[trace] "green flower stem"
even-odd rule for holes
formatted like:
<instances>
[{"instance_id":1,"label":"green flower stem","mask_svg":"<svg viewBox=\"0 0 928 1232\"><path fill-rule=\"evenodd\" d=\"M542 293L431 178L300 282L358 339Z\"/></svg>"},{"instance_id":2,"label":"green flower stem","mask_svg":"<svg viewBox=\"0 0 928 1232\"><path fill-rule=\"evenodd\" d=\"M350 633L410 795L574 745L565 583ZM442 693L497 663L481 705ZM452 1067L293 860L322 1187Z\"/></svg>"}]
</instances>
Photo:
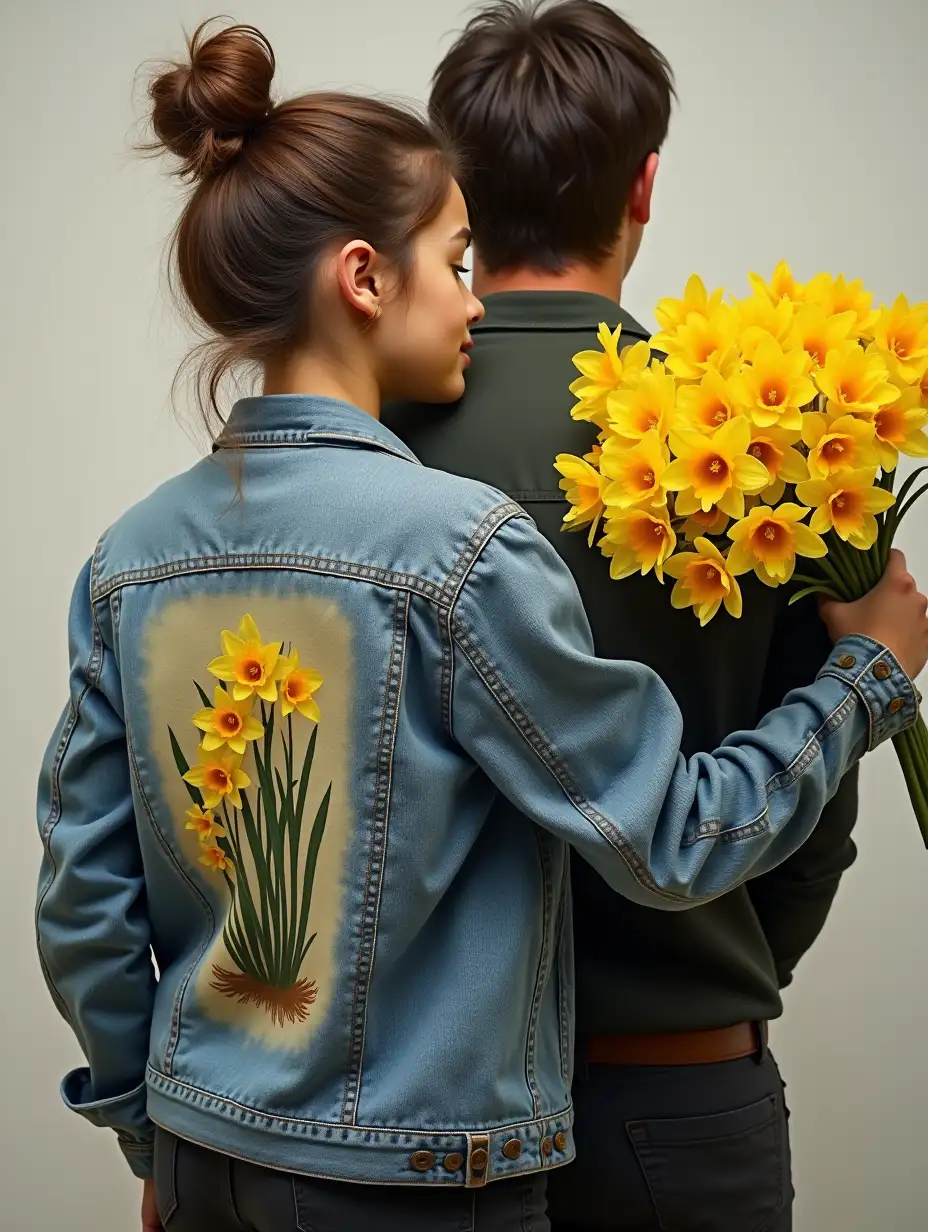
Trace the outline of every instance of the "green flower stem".
<instances>
[{"instance_id":1,"label":"green flower stem","mask_svg":"<svg viewBox=\"0 0 928 1232\"><path fill-rule=\"evenodd\" d=\"M924 751L924 742L928 737L923 720L920 716L916 727L908 730L895 737L893 741L924 845L928 848L928 765Z\"/></svg>"},{"instance_id":2,"label":"green flower stem","mask_svg":"<svg viewBox=\"0 0 928 1232\"><path fill-rule=\"evenodd\" d=\"M841 598L847 601L850 597L848 584L844 576L835 566L834 562L827 557L817 559L817 564L825 575L826 579L830 582Z\"/></svg>"},{"instance_id":3,"label":"green flower stem","mask_svg":"<svg viewBox=\"0 0 928 1232\"><path fill-rule=\"evenodd\" d=\"M829 545L828 556L820 560L820 564L827 573L829 566L839 578L844 592L848 601L860 598L860 583L858 578L842 549L843 545L837 537L833 536Z\"/></svg>"}]
</instances>

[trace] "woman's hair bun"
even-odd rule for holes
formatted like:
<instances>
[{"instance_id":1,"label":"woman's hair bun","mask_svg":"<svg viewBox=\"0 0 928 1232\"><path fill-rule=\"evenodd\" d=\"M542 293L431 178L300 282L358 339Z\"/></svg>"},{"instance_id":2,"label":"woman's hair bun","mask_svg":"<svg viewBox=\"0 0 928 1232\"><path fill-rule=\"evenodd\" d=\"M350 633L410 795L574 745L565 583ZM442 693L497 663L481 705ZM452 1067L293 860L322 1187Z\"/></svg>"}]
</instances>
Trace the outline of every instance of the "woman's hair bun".
<instances>
[{"instance_id":1,"label":"woman's hair bun","mask_svg":"<svg viewBox=\"0 0 928 1232\"><path fill-rule=\"evenodd\" d=\"M153 79L149 87L152 110L152 125L159 145L181 159L180 175L195 179L211 176L239 155L248 136L262 127L273 107L270 90L276 62L269 42L254 26L234 25L209 35L210 20L200 25L188 42L188 62L173 63Z\"/></svg>"}]
</instances>

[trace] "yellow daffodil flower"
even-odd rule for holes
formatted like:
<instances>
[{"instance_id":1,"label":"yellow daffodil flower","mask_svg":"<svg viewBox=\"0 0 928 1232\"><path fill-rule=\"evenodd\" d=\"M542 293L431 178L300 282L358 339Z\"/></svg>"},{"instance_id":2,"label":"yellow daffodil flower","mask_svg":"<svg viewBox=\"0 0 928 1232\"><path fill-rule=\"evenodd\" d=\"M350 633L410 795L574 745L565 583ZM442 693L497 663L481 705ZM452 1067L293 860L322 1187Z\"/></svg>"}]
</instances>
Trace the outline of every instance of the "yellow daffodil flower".
<instances>
[{"instance_id":1,"label":"yellow daffodil flower","mask_svg":"<svg viewBox=\"0 0 928 1232\"><path fill-rule=\"evenodd\" d=\"M776 426L789 430L801 430L801 408L813 400L816 393L815 387L807 375L807 355L802 349L785 351L774 338L765 338L757 346L752 363L731 379L731 386L733 393L756 425L761 428Z\"/></svg>"},{"instance_id":2,"label":"yellow daffodil flower","mask_svg":"<svg viewBox=\"0 0 928 1232\"><path fill-rule=\"evenodd\" d=\"M601 323L597 335L601 350L586 350L575 355L572 362L582 375L570 385L570 391L579 399L570 413L575 420L591 421L602 426L605 420L607 396L623 383L634 383L650 362L650 349L647 343L641 341L623 349L621 355L618 350L621 331L621 325L612 333L606 323Z\"/></svg>"},{"instance_id":3,"label":"yellow daffodil flower","mask_svg":"<svg viewBox=\"0 0 928 1232\"><path fill-rule=\"evenodd\" d=\"M793 575L797 556L820 558L827 554L827 546L823 538L802 523L810 510L793 503L785 503L774 509L764 505L753 508L748 515L729 530L728 535L734 541L728 556L728 568L736 577L753 570L760 581L769 586L775 586L788 582Z\"/></svg>"},{"instance_id":4,"label":"yellow daffodil flower","mask_svg":"<svg viewBox=\"0 0 928 1232\"><path fill-rule=\"evenodd\" d=\"M667 369L681 380L698 380L709 370L717 370L726 378L736 370L739 362L739 354L737 345L739 321L737 313L730 305L720 304L707 315L691 312L683 323L672 333L664 331L652 338L652 346L667 353Z\"/></svg>"},{"instance_id":5,"label":"yellow daffodil flower","mask_svg":"<svg viewBox=\"0 0 928 1232\"><path fill-rule=\"evenodd\" d=\"M677 580L671 595L672 606L679 609L692 606L700 620L700 625L704 626L715 616L722 604L731 615L737 618L742 615L742 596L736 577L732 574L722 553L705 536L695 539L694 552L683 552L671 557L664 567L666 573Z\"/></svg>"},{"instance_id":6,"label":"yellow daffodil flower","mask_svg":"<svg viewBox=\"0 0 928 1232\"><path fill-rule=\"evenodd\" d=\"M840 348L850 340L856 323L854 312L847 312L828 317L819 303L803 304L796 313L785 344L791 349L802 349L808 355L812 372L822 367L831 352Z\"/></svg>"},{"instance_id":7,"label":"yellow daffodil flower","mask_svg":"<svg viewBox=\"0 0 928 1232\"><path fill-rule=\"evenodd\" d=\"M805 287L805 300L819 304L827 317L832 317L849 311L854 313L853 334L858 337L870 337L878 317L878 312L872 309L872 294L864 289L862 280L846 281L842 274L836 279L827 273L821 273L813 278Z\"/></svg>"},{"instance_id":8,"label":"yellow daffodil flower","mask_svg":"<svg viewBox=\"0 0 928 1232\"><path fill-rule=\"evenodd\" d=\"M678 426L693 428L706 434L711 434L738 414L739 408L729 383L717 371L709 370L697 384L680 385L677 394Z\"/></svg>"},{"instance_id":9,"label":"yellow daffodil flower","mask_svg":"<svg viewBox=\"0 0 928 1232\"><path fill-rule=\"evenodd\" d=\"M709 294L702 279L697 275L692 275L687 281L683 299L668 297L660 300L655 309L655 317L662 331L672 334L684 323L692 312L706 317L710 316L722 302L724 292L721 287Z\"/></svg>"},{"instance_id":10,"label":"yellow daffodil flower","mask_svg":"<svg viewBox=\"0 0 928 1232\"><path fill-rule=\"evenodd\" d=\"M251 780L241 769L240 757L228 750L207 751L200 747L200 764L187 771L183 779L201 790L205 806L209 809L217 808L224 799L236 809L241 809L241 790L251 786Z\"/></svg>"},{"instance_id":11,"label":"yellow daffodil flower","mask_svg":"<svg viewBox=\"0 0 928 1232\"><path fill-rule=\"evenodd\" d=\"M569 454L558 454L555 460L555 467L562 476L559 485L571 507L563 520L563 529L576 530L590 524L588 542L592 544L603 509L602 495L604 482L599 472L585 460Z\"/></svg>"},{"instance_id":12,"label":"yellow daffodil flower","mask_svg":"<svg viewBox=\"0 0 928 1232\"><path fill-rule=\"evenodd\" d=\"M686 518L682 528L684 537L691 543L698 537L718 536L724 533L730 522L730 517L721 510L714 507L705 512L700 508Z\"/></svg>"},{"instance_id":13,"label":"yellow daffodil flower","mask_svg":"<svg viewBox=\"0 0 928 1232\"><path fill-rule=\"evenodd\" d=\"M739 319L739 345L744 361L752 361L757 348L764 339L771 337L784 346L793 324L795 312L792 302L786 296L774 304L766 295L756 295L736 302Z\"/></svg>"},{"instance_id":14,"label":"yellow daffodil flower","mask_svg":"<svg viewBox=\"0 0 928 1232\"><path fill-rule=\"evenodd\" d=\"M634 388L620 390L611 394L607 400L608 414L608 428L611 433L627 441L640 440L652 430L656 431L661 441L665 439L675 420L676 381L665 369L663 364L658 361L644 372Z\"/></svg>"},{"instance_id":15,"label":"yellow daffodil flower","mask_svg":"<svg viewBox=\"0 0 928 1232\"><path fill-rule=\"evenodd\" d=\"M865 351L853 341L829 353L823 366L814 375L815 382L829 401L828 412L836 417L847 413L872 414L882 407L898 399L901 391L890 382L886 364L878 352L871 350Z\"/></svg>"},{"instance_id":16,"label":"yellow daffodil flower","mask_svg":"<svg viewBox=\"0 0 928 1232\"><path fill-rule=\"evenodd\" d=\"M290 715L295 708L303 717L318 723L320 719L319 707L313 696L323 683L323 677L313 669L300 667L298 651L294 651L283 660L287 669L280 686L281 696L281 709L284 716Z\"/></svg>"},{"instance_id":17,"label":"yellow daffodil flower","mask_svg":"<svg viewBox=\"0 0 928 1232\"><path fill-rule=\"evenodd\" d=\"M781 260L776 267L769 284L759 275L754 273L749 274L749 281L756 294L766 297L772 304L778 304L784 297L797 307L805 300L805 288L795 280L789 265L785 260Z\"/></svg>"},{"instance_id":18,"label":"yellow daffodil flower","mask_svg":"<svg viewBox=\"0 0 928 1232\"><path fill-rule=\"evenodd\" d=\"M227 833L225 827L216 822L213 813L198 806L194 806L185 813L187 820L185 828L196 833L201 843L205 844L210 842L217 837L225 837Z\"/></svg>"},{"instance_id":19,"label":"yellow daffodil flower","mask_svg":"<svg viewBox=\"0 0 928 1232\"><path fill-rule=\"evenodd\" d=\"M214 695L214 707L200 710L193 718L193 722L204 734L201 746L207 751L213 751L225 744L234 752L240 755L244 754L247 742L260 738L264 732L264 726L249 714L255 701L253 695L236 702L221 686L217 686Z\"/></svg>"},{"instance_id":20,"label":"yellow daffodil flower","mask_svg":"<svg viewBox=\"0 0 928 1232\"><path fill-rule=\"evenodd\" d=\"M747 453L762 463L767 469L773 481L758 494L761 503L776 504L782 497L787 483L795 484L808 478L808 467L802 454L794 447L801 437L798 431L790 431L777 427L759 428L752 424L751 442Z\"/></svg>"},{"instance_id":21,"label":"yellow daffodil flower","mask_svg":"<svg viewBox=\"0 0 928 1232\"><path fill-rule=\"evenodd\" d=\"M222 850L217 846L206 846L198 862L215 872L224 872L230 875L234 874L234 867L232 863Z\"/></svg>"},{"instance_id":22,"label":"yellow daffodil flower","mask_svg":"<svg viewBox=\"0 0 928 1232\"><path fill-rule=\"evenodd\" d=\"M606 482L602 497L605 506L626 509L636 505L667 505L666 491L661 484L661 478L668 464L669 455L656 430L652 429L637 444L627 447L617 438L607 441L603 448L600 469L602 477Z\"/></svg>"},{"instance_id":23,"label":"yellow daffodil flower","mask_svg":"<svg viewBox=\"0 0 928 1232\"><path fill-rule=\"evenodd\" d=\"M605 524L605 532L599 546L603 554L610 559L610 576L617 580L638 572L645 576L653 570L662 583L664 565L675 549L676 537L665 509L650 511L642 509L631 509L611 513Z\"/></svg>"},{"instance_id":24,"label":"yellow daffodil flower","mask_svg":"<svg viewBox=\"0 0 928 1232\"><path fill-rule=\"evenodd\" d=\"M685 516L700 508L706 512L714 505L736 520L743 516L745 492L756 494L769 485L772 476L757 458L748 455L752 428L746 419L739 417L730 421L709 437L693 430L680 430L671 434L670 446L677 459L670 463L662 477L664 488L680 493L676 501L676 512ZM684 498L692 493L690 503Z\"/></svg>"},{"instance_id":25,"label":"yellow daffodil flower","mask_svg":"<svg viewBox=\"0 0 928 1232\"><path fill-rule=\"evenodd\" d=\"M876 471L872 469L836 472L822 479L813 479L797 485L796 493L799 500L814 510L810 523L811 529L821 535L832 529L844 540L860 550L867 550L875 541L879 530L875 515L888 509L894 502L893 494L874 486Z\"/></svg>"},{"instance_id":26,"label":"yellow daffodil flower","mask_svg":"<svg viewBox=\"0 0 928 1232\"><path fill-rule=\"evenodd\" d=\"M232 696L235 701L243 701L255 694L264 701L273 702L277 700L277 681L280 677L280 643L264 643L251 615L246 615L243 619L237 635L225 629L221 636L224 654L208 664L208 670L220 680L232 683Z\"/></svg>"},{"instance_id":27,"label":"yellow daffodil flower","mask_svg":"<svg viewBox=\"0 0 928 1232\"><path fill-rule=\"evenodd\" d=\"M928 303L921 303L910 306L905 295L900 295L891 308L882 308L874 329L874 346L884 357L891 375L907 385L919 382L928 370Z\"/></svg>"},{"instance_id":28,"label":"yellow daffodil flower","mask_svg":"<svg viewBox=\"0 0 928 1232\"><path fill-rule=\"evenodd\" d=\"M927 369L917 387L919 392L922 405L928 408L928 371Z\"/></svg>"},{"instance_id":29,"label":"yellow daffodil flower","mask_svg":"<svg viewBox=\"0 0 928 1232\"><path fill-rule=\"evenodd\" d=\"M875 440L880 466L887 471L893 471L897 465L899 453L918 458L928 457L928 435L924 430L928 421L928 401L924 400L919 387L911 387L904 390L898 400L880 409L870 419L875 432Z\"/></svg>"},{"instance_id":30,"label":"yellow daffodil flower","mask_svg":"<svg viewBox=\"0 0 928 1232\"><path fill-rule=\"evenodd\" d=\"M878 461L873 422L846 415L830 421L827 416L817 413L808 413L803 416L802 440L809 449L808 468L811 478L823 478L838 471L847 470L876 469Z\"/></svg>"}]
</instances>

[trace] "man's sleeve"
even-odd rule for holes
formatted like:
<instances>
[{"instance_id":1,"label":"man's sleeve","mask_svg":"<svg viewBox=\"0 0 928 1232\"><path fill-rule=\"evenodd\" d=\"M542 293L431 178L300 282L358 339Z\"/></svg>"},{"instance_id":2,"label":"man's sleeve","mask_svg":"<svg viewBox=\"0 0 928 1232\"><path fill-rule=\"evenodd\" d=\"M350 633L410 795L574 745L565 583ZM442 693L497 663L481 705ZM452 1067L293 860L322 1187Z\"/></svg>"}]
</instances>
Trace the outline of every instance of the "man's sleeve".
<instances>
[{"instance_id":1,"label":"man's sleeve","mask_svg":"<svg viewBox=\"0 0 928 1232\"><path fill-rule=\"evenodd\" d=\"M858 766L854 766L844 777L834 797L825 805L820 822L803 845L789 858L773 870L746 885L774 958L780 987L790 984L795 966L819 936L836 895L841 876L856 858L856 848L851 836L858 812ZM830 649L828 635L819 617L815 600L811 597L783 610L779 621L768 664L760 706L760 715L781 704L785 696L812 676Z\"/></svg>"}]
</instances>

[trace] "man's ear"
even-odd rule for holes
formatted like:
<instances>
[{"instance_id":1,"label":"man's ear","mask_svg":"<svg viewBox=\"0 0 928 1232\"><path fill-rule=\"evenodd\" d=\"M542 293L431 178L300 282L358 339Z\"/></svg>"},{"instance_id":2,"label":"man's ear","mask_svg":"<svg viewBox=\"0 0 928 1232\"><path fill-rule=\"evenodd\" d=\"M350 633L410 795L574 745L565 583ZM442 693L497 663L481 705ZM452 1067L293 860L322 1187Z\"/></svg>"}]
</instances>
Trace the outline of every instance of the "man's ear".
<instances>
[{"instance_id":1,"label":"man's ear","mask_svg":"<svg viewBox=\"0 0 928 1232\"><path fill-rule=\"evenodd\" d=\"M373 319L381 314L383 293L383 279L377 270L378 262L376 251L367 242L357 239L346 243L336 256L336 270L339 289L346 302L366 319Z\"/></svg>"},{"instance_id":2,"label":"man's ear","mask_svg":"<svg viewBox=\"0 0 928 1232\"><path fill-rule=\"evenodd\" d=\"M659 164L659 155L653 151L646 159L633 184L628 203L628 213L631 220L642 226L646 225L650 220L651 214L651 206L654 183Z\"/></svg>"}]
</instances>

